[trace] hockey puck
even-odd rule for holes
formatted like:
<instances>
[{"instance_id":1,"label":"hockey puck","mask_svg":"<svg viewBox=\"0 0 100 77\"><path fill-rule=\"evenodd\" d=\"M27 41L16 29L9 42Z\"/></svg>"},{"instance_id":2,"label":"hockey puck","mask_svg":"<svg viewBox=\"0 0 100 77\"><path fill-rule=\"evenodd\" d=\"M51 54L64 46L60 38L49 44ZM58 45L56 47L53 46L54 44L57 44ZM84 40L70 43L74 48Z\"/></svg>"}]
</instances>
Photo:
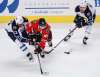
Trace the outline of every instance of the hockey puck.
<instances>
[{"instance_id":1,"label":"hockey puck","mask_svg":"<svg viewBox=\"0 0 100 77\"><path fill-rule=\"evenodd\" d=\"M63 52L66 54L70 54L70 52Z\"/></svg>"},{"instance_id":2,"label":"hockey puck","mask_svg":"<svg viewBox=\"0 0 100 77\"><path fill-rule=\"evenodd\" d=\"M66 54L70 54L72 51L72 49L69 49L68 52L63 52Z\"/></svg>"}]
</instances>

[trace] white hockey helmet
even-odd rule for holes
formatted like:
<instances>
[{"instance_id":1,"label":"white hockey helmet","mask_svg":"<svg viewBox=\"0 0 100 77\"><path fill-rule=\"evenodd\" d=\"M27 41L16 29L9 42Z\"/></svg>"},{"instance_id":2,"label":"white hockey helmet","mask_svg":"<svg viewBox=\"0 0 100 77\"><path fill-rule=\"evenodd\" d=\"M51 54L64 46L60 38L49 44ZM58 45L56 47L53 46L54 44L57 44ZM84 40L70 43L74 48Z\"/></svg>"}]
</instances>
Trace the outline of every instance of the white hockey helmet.
<instances>
[{"instance_id":1,"label":"white hockey helmet","mask_svg":"<svg viewBox=\"0 0 100 77\"><path fill-rule=\"evenodd\" d=\"M80 4L80 7L87 7L87 3L85 2L84 2Z\"/></svg>"},{"instance_id":2,"label":"white hockey helmet","mask_svg":"<svg viewBox=\"0 0 100 77\"><path fill-rule=\"evenodd\" d=\"M17 16L15 20L17 24L22 24L24 21L22 16Z\"/></svg>"}]
</instances>

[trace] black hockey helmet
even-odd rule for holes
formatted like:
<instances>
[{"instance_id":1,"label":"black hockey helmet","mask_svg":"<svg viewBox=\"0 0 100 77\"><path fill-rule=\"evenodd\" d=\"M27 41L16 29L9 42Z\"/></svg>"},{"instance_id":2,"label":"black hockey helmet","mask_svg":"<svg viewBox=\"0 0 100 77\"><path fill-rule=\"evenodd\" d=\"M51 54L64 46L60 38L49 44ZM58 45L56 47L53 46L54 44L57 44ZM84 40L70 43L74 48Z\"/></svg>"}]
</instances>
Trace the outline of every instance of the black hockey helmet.
<instances>
[{"instance_id":1,"label":"black hockey helmet","mask_svg":"<svg viewBox=\"0 0 100 77\"><path fill-rule=\"evenodd\" d=\"M42 27L46 26L46 22L44 18L40 18L39 21L39 26Z\"/></svg>"}]
</instances>

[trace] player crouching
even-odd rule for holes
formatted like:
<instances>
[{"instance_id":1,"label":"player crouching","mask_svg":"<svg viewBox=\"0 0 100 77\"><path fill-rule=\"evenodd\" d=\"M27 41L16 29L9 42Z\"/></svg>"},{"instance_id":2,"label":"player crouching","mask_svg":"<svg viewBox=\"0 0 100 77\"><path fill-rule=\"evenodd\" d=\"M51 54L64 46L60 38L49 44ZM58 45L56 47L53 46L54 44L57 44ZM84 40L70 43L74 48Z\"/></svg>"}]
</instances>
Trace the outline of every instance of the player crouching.
<instances>
[{"instance_id":1,"label":"player crouching","mask_svg":"<svg viewBox=\"0 0 100 77\"><path fill-rule=\"evenodd\" d=\"M14 42L18 45L22 52L23 51L25 54L27 58L28 56L28 58L31 62L33 59L32 53L30 52L29 51L28 46L27 48L26 43L28 43L28 36L26 30L26 24L28 23L28 19L22 16L19 16L17 17L9 23L5 29L5 31L6 31L8 35L13 41Z\"/></svg>"},{"instance_id":2,"label":"player crouching","mask_svg":"<svg viewBox=\"0 0 100 77\"><path fill-rule=\"evenodd\" d=\"M34 49L35 54L40 54L41 58L42 57L46 56L44 54L44 49L47 41L48 43L48 44L51 48L52 46L52 33L50 28L50 24L49 26L44 18L40 18L40 19L30 22L27 24L27 30L26 30L28 34L30 39L29 40L30 45L34 45L35 47L35 51Z\"/></svg>"}]
</instances>

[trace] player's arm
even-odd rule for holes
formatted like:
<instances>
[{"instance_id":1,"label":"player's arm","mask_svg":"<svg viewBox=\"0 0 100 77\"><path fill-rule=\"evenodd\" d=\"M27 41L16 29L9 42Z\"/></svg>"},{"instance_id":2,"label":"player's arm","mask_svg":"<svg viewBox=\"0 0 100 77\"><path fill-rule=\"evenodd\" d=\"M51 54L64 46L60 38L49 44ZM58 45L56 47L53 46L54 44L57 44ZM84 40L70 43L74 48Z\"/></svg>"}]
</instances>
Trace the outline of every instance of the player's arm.
<instances>
[{"instance_id":1,"label":"player's arm","mask_svg":"<svg viewBox=\"0 0 100 77\"><path fill-rule=\"evenodd\" d=\"M20 42L26 42L28 40L20 36L20 34L18 30L18 24L17 26L14 22L12 25L12 29L15 36Z\"/></svg>"},{"instance_id":2,"label":"player's arm","mask_svg":"<svg viewBox=\"0 0 100 77\"><path fill-rule=\"evenodd\" d=\"M94 13L93 16L93 24L95 21L96 17L96 13Z\"/></svg>"},{"instance_id":3,"label":"player's arm","mask_svg":"<svg viewBox=\"0 0 100 77\"><path fill-rule=\"evenodd\" d=\"M46 40L47 42L48 33L43 33L41 39L41 43L40 41L39 45L43 50L45 48Z\"/></svg>"},{"instance_id":4,"label":"player's arm","mask_svg":"<svg viewBox=\"0 0 100 77\"><path fill-rule=\"evenodd\" d=\"M91 12L88 12L87 17L88 21L87 19L87 25L92 25L93 23L93 16Z\"/></svg>"},{"instance_id":5,"label":"player's arm","mask_svg":"<svg viewBox=\"0 0 100 77\"><path fill-rule=\"evenodd\" d=\"M44 50L47 39L47 34L42 34L42 37L40 42L38 43L37 43L35 51L35 53L40 53Z\"/></svg>"}]
</instances>

